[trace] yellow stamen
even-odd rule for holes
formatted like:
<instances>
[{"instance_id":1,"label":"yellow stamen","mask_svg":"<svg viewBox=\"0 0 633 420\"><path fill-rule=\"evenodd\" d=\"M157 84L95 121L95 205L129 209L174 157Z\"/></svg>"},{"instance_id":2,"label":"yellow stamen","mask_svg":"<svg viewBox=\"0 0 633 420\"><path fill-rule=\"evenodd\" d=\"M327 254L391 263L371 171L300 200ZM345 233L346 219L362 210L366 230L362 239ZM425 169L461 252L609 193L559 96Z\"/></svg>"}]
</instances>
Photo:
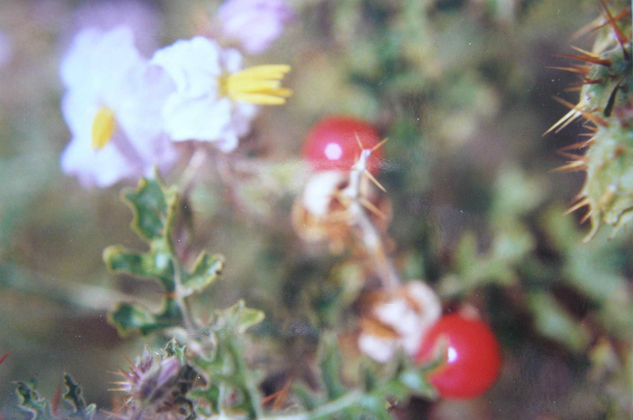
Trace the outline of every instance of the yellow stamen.
<instances>
[{"instance_id":1,"label":"yellow stamen","mask_svg":"<svg viewBox=\"0 0 633 420\"><path fill-rule=\"evenodd\" d=\"M230 98L234 101L252 103L258 105L280 105L285 103L287 98L292 95L292 90L282 87L281 82L285 74L289 72L291 68L287 65L264 65L247 68L237 73L222 77L220 80L221 94Z\"/></svg>"},{"instance_id":2,"label":"yellow stamen","mask_svg":"<svg viewBox=\"0 0 633 420\"><path fill-rule=\"evenodd\" d=\"M113 110L106 106L102 106L98 111L94 118L92 125L92 147L96 150L100 150L107 145L112 138L116 125L115 116Z\"/></svg>"}]
</instances>

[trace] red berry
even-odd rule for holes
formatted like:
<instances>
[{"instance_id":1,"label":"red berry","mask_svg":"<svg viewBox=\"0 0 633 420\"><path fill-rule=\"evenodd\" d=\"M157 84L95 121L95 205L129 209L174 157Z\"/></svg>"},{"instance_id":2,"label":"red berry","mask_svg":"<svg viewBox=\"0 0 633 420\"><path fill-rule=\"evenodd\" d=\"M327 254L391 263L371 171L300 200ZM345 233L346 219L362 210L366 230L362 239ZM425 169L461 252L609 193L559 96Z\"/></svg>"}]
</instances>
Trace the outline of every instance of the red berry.
<instances>
[{"instance_id":1,"label":"red berry","mask_svg":"<svg viewBox=\"0 0 633 420\"><path fill-rule=\"evenodd\" d=\"M502 357L498 341L488 325L481 320L468 318L460 314L450 314L442 317L427 333L415 358L418 363L427 363L437 356L438 346L445 346L444 363L432 372L429 379L443 398L460 398L464 399L476 397L482 394L494 384L500 370Z\"/></svg>"},{"instance_id":2,"label":"red berry","mask_svg":"<svg viewBox=\"0 0 633 420\"><path fill-rule=\"evenodd\" d=\"M311 130L307 136L303 151L304 158L310 163L315 170L350 170L360 155L361 150L358 144L357 137L365 149L371 148L381 141L380 137L376 129L366 122L353 117L343 116L329 116L320 120ZM375 174L378 169L382 154L380 149L376 149L369 158L369 170Z\"/></svg>"}]
</instances>

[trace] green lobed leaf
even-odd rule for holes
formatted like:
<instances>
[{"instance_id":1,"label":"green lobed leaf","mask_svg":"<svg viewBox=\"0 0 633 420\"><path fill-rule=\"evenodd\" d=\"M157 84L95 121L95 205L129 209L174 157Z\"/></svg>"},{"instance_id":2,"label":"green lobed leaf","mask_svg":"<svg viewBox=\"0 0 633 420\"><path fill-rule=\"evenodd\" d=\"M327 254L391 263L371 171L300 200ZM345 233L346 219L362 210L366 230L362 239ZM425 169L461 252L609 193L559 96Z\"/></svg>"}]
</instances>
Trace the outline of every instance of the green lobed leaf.
<instances>
[{"instance_id":1,"label":"green lobed leaf","mask_svg":"<svg viewBox=\"0 0 633 420\"><path fill-rule=\"evenodd\" d=\"M96 411L96 405L94 404L86 405L85 401L82 395L82 389L73 379L69 374L64 374L64 382L67 389L63 396L72 406L74 410L73 417L78 417L84 419L91 419Z\"/></svg>"},{"instance_id":2,"label":"green lobed leaf","mask_svg":"<svg viewBox=\"0 0 633 420\"><path fill-rule=\"evenodd\" d=\"M110 246L105 249L103 253L103 259L108 269L115 273L121 273L133 275L139 277L156 279L161 283L168 293L173 292L175 288L174 279L174 264L170 253L157 249L153 249L149 252L145 253L129 250L121 246Z\"/></svg>"},{"instance_id":3,"label":"green lobed leaf","mask_svg":"<svg viewBox=\"0 0 633 420\"><path fill-rule=\"evenodd\" d=\"M167 189L157 178L151 179L142 178L139 182L138 186L136 190L124 193L123 198L130 206L134 214L134 216L131 224L132 228L140 237L149 242L168 237L176 207L178 200L178 196L174 188Z\"/></svg>"},{"instance_id":4,"label":"green lobed leaf","mask_svg":"<svg viewBox=\"0 0 633 420\"><path fill-rule=\"evenodd\" d=\"M176 357L180 362L183 365L187 364L186 355L186 345L180 345L174 337L168 341L163 350L165 355L168 357Z\"/></svg>"},{"instance_id":5,"label":"green lobed leaf","mask_svg":"<svg viewBox=\"0 0 633 420\"><path fill-rule=\"evenodd\" d=\"M18 405L21 410L31 413L30 420L53 420L53 418L50 406L47 400L41 398L38 393L34 390L32 386L24 382L18 382L16 392L20 400Z\"/></svg>"},{"instance_id":6,"label":"green lobed leaf","mask_svg":"<svg viewBox=\"0 0 633 420\"><path fill-rule=\"evenodd\" d=\"M197 293L202 291L212 284L217 279L224 269L224 258L220 255L214 255L212 256L205 252L202 252L197 259L191 271L185 275L185 279L182 280L182 285L186 290L186 294Z\"/></svg>"},{"instance_id":7,"label":"green lobed leaf","mask_svg":"<svg viewBox=\"0 0 633 420\"><path fill-rule=\"evenodd\" d=\"M163 309L159 314L154 314L138 305L123 303L119 304L115 309L108 314L108 322L117 328L119 335L123 336L127 336L138 331L144 336L154 331L179 325L181 320L181 314L179 309L175 302L171 299L165 298Z\"/></svg>"},{"instance_id":8,"label":"green lobed leaf","mask_svg":"<svg viewBox=\"0 0 633 420\"><path fill-rule=\"evenodd\" d=\"M219 319L218 326L225 327L235 330L239 333L243 333L249 328L263 321L265 315L262 311L246 307L244 300L239 300L236 304L226 309L218 311L217 312Z\"/></svg>"}]
</instances>

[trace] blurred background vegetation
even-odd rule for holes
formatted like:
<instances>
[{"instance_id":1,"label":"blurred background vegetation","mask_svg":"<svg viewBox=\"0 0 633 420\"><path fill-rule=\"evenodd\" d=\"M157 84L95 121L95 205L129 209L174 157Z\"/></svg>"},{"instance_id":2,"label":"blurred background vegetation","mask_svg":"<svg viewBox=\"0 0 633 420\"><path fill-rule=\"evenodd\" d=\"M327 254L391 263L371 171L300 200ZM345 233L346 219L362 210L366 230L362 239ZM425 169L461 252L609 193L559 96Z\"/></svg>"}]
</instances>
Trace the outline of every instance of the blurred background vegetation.
<instances>
[{"instance_id":1,"label":"blurred background vegetation","mask_svg":"<svg viewBox=\"0 0 633 420\"><path fill-rule=\"evenodd\" d=\"M576 76L547 67L570 64L556 54L570 53L570 44L590 49L591 36L570 40L576 31L600 15L598 0L293 0L297 18L263 57L246 57L249 64L277 62L293 65L288 84L296 93L285 107L264 110L232 159L265 173L276 188L265 186L260 177L209 170L201 174L189 198L192 248L222 253L227 261L225 276L203 303L227 306L240 297L268 314L265 322L254 330L253 361L271 376L311 378L310 367L320 331L333 328L343 335L354 332L350 317L360 289L375 287L375 281L350 254L330 255L325 247L303 244L290 227L290 205L300 191L301 149L306 130L319 118L332 113L352 114L374 123L384 137L389 137L380 178L394 204L394 218L389 232L398 269L406 279L424 278L440 293L446 308L476 306L503 342L505 365L498 385L480 399L463 402L413 402L400 415L406 418L459 419L574 419L631 418L633 367L632 248L628 228L609 241L607 228L586 245L581 241L588 228L564 212L581 186L584 175L551 173L565 161L555 151L577 141L583 127L576 123L560 133L541 136L566 110L553 96L575 102L577 93L565 91ZM111 407L111 373L143 349L141 340L119 338L104 316L118 298L131 294L157 301L159 291L153 284L109 274L101 260L102 249L111 244L140 245L129 228L130 212L119 200L119 186L101 190L85 190L59 170L58 158L70 136L58 108L62 90L57 66L76 29L77 10L99 6L97 1L1 0L0 30L8 45L0 65L0 319L0 353L13 352L0 368L0 412L7 418L17 417L13 380L35 378L42 394L52 397L65 370L83 385L88 400ZM195 35L211 19L219 1L183 1L146 1L155 15L158 46ZM178 183L177 169L165 182ZM627 4L611 2L617 12Z\"/></svg>"}]
</instances>

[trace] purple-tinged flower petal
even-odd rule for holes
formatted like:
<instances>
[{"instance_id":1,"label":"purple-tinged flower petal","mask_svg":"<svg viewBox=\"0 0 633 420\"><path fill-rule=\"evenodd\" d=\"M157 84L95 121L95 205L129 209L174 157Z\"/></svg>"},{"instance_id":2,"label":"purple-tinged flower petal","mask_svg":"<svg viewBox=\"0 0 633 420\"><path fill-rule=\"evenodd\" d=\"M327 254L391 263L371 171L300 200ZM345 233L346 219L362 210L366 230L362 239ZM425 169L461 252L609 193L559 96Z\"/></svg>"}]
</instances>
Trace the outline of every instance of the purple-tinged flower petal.
<instances>
[{"instance_id":1,"label":"purple-tinged flower petal","mask_svg":"<svg viewBox=\"0 0 633 420\"><path fill-rule=\"evenodd\" d=\"M252 54L259 54L266 50L273 41L277 39L282 32L285 25L294 18L295 14L284 0L226 0L218 10L217 16L220 21L225 35L238 40L245 51Z\"/></svg>"},{"instance_id":2,"label":"purple-tinged flower petal","mask_svg":"<svg viewBox=\"0 0 633 420\"><path fill-rule=\"evenodd\" d=\"M134 0L110 0L106 1L88 2L75 11L72 17L73 26L71 31L75 33L87 28L96 28L103 31L110 30L118 26L127 26L132 32L137 46L142 53L150 54L158 47L159 33L161 26L161 20L156 9L145 2Z\"/></svg>"},{"instance_id":3,"label":"purple-tinged flower petal","mask_svg":"<svg viewBox=\"0 0 633 420\"><path fill-rule=\"evenodd\" d=\"M80 32L61 65L62 80L68 89L62 101L62 112L72 134L71 141L62 153L61 161L62 171L77 176L81 184L86 187L94 186L105 187L124 179L134 179L152 174L155 165L166 171L178 158L177 152L163 128L161 113L163 104L168 96L174 89L173 81L163 72L142 60L134 47L132 33L124 27L104 33L91 29ZM103 108L107 108L114 116L114 125L111 138L107 139L103 147L95 148L93 144L93 123Z\"/></svg>"}]
</instances>

